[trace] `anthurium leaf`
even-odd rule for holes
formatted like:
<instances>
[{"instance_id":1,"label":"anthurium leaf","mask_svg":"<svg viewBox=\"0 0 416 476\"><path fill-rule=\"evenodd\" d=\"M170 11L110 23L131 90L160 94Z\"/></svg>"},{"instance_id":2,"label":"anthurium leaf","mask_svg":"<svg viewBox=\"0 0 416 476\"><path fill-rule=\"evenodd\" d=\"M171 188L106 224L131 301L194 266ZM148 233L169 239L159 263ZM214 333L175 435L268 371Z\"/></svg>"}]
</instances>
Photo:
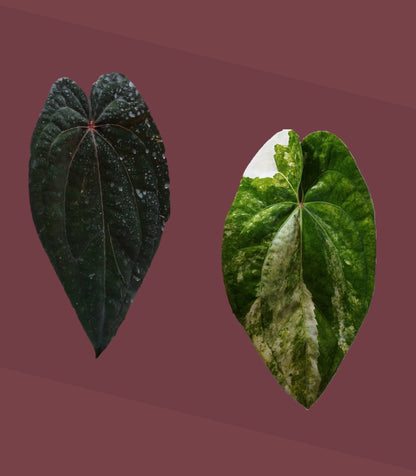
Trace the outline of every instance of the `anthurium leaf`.
<instances>
[{"instance_id":1,"label":"anthurium leaf","mask_svg":"<svg viewBox=\"0 0 416 476\"><path fill-rule=\"evenodd\" d=\"M233 311L271 372L285 390L308 409L317 400L337 370L356 335L369 307L374 287L375 263L375 228L373 204L367 187L350 152L341 140L329 132L316 132L309 135L301 142L293 130L282 130L266 142L247 167L225 222L222 250L222 262L225 287Z\"/></svg>"},{"instance_id":2,"label":"anthurium leaf","mask_svg":"<svg viewBox=\"0 0 416 476\"><path fill-rule=\"evenodd\" d=\"M58 79L53 85L32 136L29 178L30 200L33 219L42 244L98 356L106 347L122 322L155 254L170 211L168 170L160 135L144 101L132 83L121 73L104 74L93 84L89 100L76 83L67 78Z\"/></svg>"}]
</instances>

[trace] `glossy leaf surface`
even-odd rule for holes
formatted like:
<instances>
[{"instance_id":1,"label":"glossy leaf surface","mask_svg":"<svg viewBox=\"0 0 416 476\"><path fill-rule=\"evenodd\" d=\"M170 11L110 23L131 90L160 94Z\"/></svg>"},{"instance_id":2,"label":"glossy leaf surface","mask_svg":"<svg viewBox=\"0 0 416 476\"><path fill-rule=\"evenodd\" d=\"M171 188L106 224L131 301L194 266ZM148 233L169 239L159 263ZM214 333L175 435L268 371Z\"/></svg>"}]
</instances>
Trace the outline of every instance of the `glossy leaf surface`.
<instances>
[{"instance_id":1,"label":"glossy leaf surface","mask_svg":"<svg viewBox=\"0 0 416 476\"><path fill-rule=\"evenodd\" d=\"M168 171L161 138L147 106L133 84L124 75L114 73L101 76L93 85L89 100L75 82L67 78L58 79L52 87L32 137L29 178L30 200L34 222L43 246L98 356L103 351L117 331L151 263L170 212Z\"/></svg>"},{"instance_id":2,"label":"glossy leaf surface","mask_svg":"<svg viewBox=\"0 0 416 476\"><path fill-rule=\"evenodd\" d=\"M224 282L232 310L248 334L257 350L272 373L285 390L308 409L321 394L336 371L355 337L369 307L374 287L375 263L375 228L373 204L366 185L353 158L342 141L329 132L316 132L309 135L301 142L294 131L284 130L272 137L259 151L247 167L225 223L222 252Z\"/></svg>"}]
</instances>

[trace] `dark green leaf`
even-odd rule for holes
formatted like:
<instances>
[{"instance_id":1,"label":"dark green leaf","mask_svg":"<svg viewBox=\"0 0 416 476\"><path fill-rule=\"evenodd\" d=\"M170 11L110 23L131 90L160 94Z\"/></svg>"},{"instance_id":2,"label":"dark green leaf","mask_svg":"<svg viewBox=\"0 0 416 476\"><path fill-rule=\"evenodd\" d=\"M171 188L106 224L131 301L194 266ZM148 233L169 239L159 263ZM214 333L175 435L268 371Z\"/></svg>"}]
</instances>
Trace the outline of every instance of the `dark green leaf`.
<instances>
[{"instance_id":1,"label":"dark green leaf","mask_svg":"<svg viewBox=\"0 0 416 476\"><path fill-rule=\"evenodd\" d=\"M270 370L285 390L308 409L321 394L336 371L355 337L369 307L374 287L375 263L375 229L373 204L366 185L347 147L333 133L317 132L308 135L301 144L295 131L284 130L275 135L260 149L245 171L235 198L226 219L223 238L222 259L225 286L232 309Z\"/></svg>"},{"instance_id":2,"label":"dark green leaf","mask_svg":"<svg viewBox=\"0 0 416 476\"><path fill-rule=\"evenodd\" d=\"M29 178L30 200L34 222L42 243L98 356L106 347L122 322L155 254L170 211L168 170L160 135L144 101L132 83L124 75L114 73L101 76L93 85L89 100L76 83L67 78L58 79L53 85L32 136Z\"/></svg>"}]
</instances>

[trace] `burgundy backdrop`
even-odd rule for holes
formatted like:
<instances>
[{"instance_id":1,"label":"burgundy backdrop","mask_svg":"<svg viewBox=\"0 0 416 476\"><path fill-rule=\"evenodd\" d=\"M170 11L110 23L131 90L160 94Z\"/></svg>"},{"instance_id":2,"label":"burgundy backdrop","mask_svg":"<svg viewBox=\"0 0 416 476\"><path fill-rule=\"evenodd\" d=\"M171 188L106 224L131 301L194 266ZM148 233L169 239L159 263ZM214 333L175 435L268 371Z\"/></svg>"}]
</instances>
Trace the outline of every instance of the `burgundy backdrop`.
<instances>
[{"instance_id":1,"label":"burgundy backdrop","mask_svg":"<svg viewBox=\"0 0 416 476\"><path fill-rule=\"evenodd\" d=\"M360 15L331 9L324 1L300 15L303 4L266 10L234 10L232 3L213 4L206 16L180 1L181 10L164 12L162 4L130 7L125 0L94 14L97 3L74 1L61 9L51 2L0 1L3 169L0 176L2 300L0 343L0 426L2 474L11 475L136 474L157 475L258 474L264 471L293 476L313 469L323 475L344 474L408 475L416 473L414 403L416 399L414 337L416 329L412 304L414 280L411 268L415 235L411 217L414 133L416 116L414 92L415 66L406 55L416 35L405 28L412 12L407 1L402 11L379 7L377 25L371 23L372 2L364 2ZM371 192L376 210L377 242L376 288L370 311L344 362L321 398L308 412L286 394L272 377L231 312L223 286L221 268L222 227L245 166L265 140L282 128L294 128L302 137L315 130L329 130L342 138L354 155ZM142 93L161 132L170 169L172 215L150 270L118 334L98 361L40 244L31 219L28 197L28 165L31 134L53 81L67 75L87 91L100 74L114 71L125 73ZM388 25L389 50L380 25ZM375 30L364 30L365 19Z\"/></svg>"}]
</instances>

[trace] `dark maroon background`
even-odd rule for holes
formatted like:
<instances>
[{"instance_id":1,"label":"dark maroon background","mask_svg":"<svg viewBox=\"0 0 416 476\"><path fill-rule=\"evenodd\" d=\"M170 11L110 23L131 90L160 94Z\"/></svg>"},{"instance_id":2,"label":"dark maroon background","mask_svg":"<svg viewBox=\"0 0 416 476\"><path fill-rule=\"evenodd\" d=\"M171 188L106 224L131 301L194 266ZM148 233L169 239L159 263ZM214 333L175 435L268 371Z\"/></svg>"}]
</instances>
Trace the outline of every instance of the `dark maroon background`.
<instances>
[{"instance_id":1,"label":"dark maroon background","mask_svg":"<svg viewBox=\"0 0 416 476\"><path fill-rule=\"evenodd\" d=\"M157 2L133 7L121 0L97 12L98 3L75 0L61 7L51 2L0 1L1 86L2 171L0 175L2 302L0 341L0 449L0 472L9 475L137 474L158 475L300 474L314 472L324 475L415 475L415 340L413 257L414 239L411 180L415 170L413 141L416 123L415 68L412 54L416 34L406 29L414 15L408 2L397 2L393 9L369 1L337 10L328 2L299 2L267 9L264 1L256 2L256 8L240 10L239 4L213 2L201 10L189 2ZM223 223L244 169L258 148L276 131L292 127L302 136L316 130L330 130L344 140L356 159L370 189L375 204L377 231L377 269L375 293L370 311L345 361L319 401L308 411L288 396L272 377L231 312L223 287L220 258ZM98 361L41 246L32 223L28 199L28 166L30 137L51 85L58 77L69 76L87 91L100 74L113 71L125 73L144 96L165 142L171 178L172 215L151 268L117 336Z\"/></svg>"}]
</instances>

